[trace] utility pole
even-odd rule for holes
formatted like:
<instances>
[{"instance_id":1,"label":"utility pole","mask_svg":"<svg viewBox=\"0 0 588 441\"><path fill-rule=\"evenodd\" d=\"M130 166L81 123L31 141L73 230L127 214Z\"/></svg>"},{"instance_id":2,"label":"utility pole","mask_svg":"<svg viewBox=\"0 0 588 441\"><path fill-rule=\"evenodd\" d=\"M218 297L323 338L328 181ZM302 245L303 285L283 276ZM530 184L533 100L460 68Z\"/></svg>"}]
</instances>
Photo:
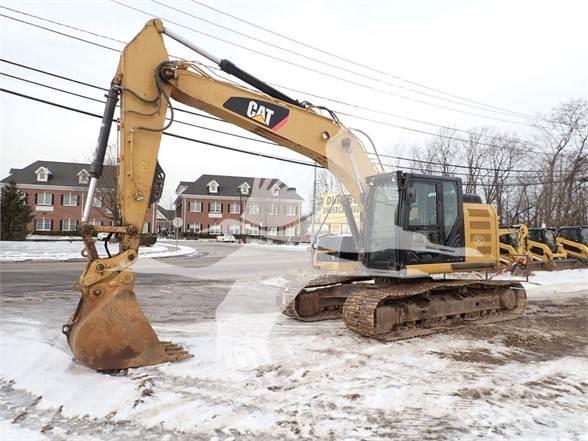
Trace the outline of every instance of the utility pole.
<instances>
[{"instance_id":1,"label":"utility pole","mask_svg":"<svg viewBox=\"0 0 588 441\"><path fill-rule=\"evenodd\" d=\"M315 160L315 165L313 173L314 177L313 178L313 194L312 198L311 221L311 244L314 244L315 240L315 220L316 198L316 192L317 170L317 164Z\"/></svg>"}]
</instances>

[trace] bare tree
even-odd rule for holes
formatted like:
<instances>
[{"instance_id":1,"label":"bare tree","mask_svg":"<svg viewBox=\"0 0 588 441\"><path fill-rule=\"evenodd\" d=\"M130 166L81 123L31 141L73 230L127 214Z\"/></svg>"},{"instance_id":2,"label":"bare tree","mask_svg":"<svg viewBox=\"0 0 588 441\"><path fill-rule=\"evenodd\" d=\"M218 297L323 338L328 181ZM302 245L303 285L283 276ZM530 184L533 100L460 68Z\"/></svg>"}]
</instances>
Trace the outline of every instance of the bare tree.
<instances>
[{"instance_id":1,"label":"bare tree","mask_svg":"<svg viewBox=\"0 0 588 441\"><path fill-rule=\"evenodd\" d=\"M98 181L97 192L102 202L101 207L95 207L101 214L115 225L117 225L120 219L118 203L118 157L115 145L110 144L104 162L105 165L102 176Z\"/></svg>"}]
</instances>

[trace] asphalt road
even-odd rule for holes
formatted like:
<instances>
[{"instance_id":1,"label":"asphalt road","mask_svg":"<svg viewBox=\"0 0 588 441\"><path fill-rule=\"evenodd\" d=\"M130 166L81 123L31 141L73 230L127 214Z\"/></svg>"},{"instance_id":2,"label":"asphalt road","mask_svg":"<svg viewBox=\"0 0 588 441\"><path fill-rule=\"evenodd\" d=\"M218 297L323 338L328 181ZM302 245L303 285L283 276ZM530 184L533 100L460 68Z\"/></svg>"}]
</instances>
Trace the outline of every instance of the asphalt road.
<instances>
[{"instance_id":1,"label":"asphalt road","mask_svg":"<svg viewBox=\"0 0 588 441\"><path fill-rule=\"evenodd\" d=\"M194 241L181 241L181 245L189 246L197 250L199 254L182 257L158 259L140 259L132 269L138 274L137 285L159 286L179 281L200 280L212 280L229 281L248 280L280 275L297 266L308 266L310 261L308 253L303 249L280 248L279 246L263 246ZM46 291L70 290L79 277L84 265L82 262L22 262L8 263L2 262L0 266L0 294L13 294Z\"/></svg>"}]
</instances>

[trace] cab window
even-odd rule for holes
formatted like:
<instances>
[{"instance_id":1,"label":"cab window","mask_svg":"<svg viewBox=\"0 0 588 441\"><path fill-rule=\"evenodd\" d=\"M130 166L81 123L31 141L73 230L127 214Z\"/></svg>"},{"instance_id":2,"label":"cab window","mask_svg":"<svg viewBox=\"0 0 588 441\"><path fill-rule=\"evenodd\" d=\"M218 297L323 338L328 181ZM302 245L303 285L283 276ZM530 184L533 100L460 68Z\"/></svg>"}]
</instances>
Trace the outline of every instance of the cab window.
<instances>
[{"instance_id":1,"label":"cab window","mask_svg":"<svg viewBox=\"0 0 588 441\"><path fill-rule=\"evenodd\" d=\"M411 185L410 191L411 197L409 216L409 220L408 224L411 226L430 226L438 224L437 215L437 196L435 184L415 181Z\"/></svg>"},{"instance_id":2,"label":"cab window","mask_svg":"<svg viewBox=\"0 0 588 441\"><path fill-rule=\"evenodd\" d=\"M443 191L443 212L444 226L445 238L449 237L452 230L458 219L458 203L457 184L454 182L444 181L442 185Z\"/></svg>"}]
</instances>

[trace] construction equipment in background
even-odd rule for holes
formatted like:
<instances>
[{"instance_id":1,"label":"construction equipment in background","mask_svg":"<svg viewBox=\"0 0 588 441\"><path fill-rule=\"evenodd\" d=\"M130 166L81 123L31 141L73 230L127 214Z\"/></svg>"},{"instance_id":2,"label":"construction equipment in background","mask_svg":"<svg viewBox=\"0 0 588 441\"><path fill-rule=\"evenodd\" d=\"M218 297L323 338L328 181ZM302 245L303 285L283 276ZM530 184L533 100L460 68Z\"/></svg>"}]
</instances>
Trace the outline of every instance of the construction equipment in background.
<instances>
[{"instance_id":1,"label":"construction equipment in background","mask_svg":"<svg viewBox=\"0 0 588 441\"><path fill-rule=\"evenodd\" d=\"M500 227L499 233L500 262L504 265L505 269L514 273L520 273L529 270L529 257L527 249L528 231L526 224L522 224L509 227Z\"/></svg>"},{"instance_id":2,"label":"construction equipment in background","mask_svg":"<svg viewBox=\"0 0 588 441\"><path fill-rule=\"evenodd\" d=\"M334 174L363 211L360 231L349 204L343 204L358 261L362 263L362 274L308 287L296 296L286 312L306 322L341 316L348 328L362 335L386 341L416 337L445 331L477 323L492 323L519 318L527 306L525 290L518 281L432 278L436 274L495 270L499 261L497 214L493 206L482 204L479 197L463 193L461 179L452 177L421 175L400 172L385 173L371 161L362 143L329 108L295 100L227 61L219 59L166 28L160 20L151 20L125 48L108 94L86 201L92 201L100 176L117 101L121 95L119 171L117 183L120 226L95 226L88 222L90 202L85 205L80 229L88 262L79 280L82 294L77 309L63 329L73 353L81 363L99 370L121 369L182 360L191 356L185 350L168 342L161 342L138 305L134 292L135 277L129 267L137 260L142 227L148 206L162 195L163 177L157 162L162 132L173 123L173 100L197 108L310 158ZM213 62L223 71L248 84L248 89L215 77L200 64L182 60L170 61L163 39L164 34ZM105 258L98 255L93 237L97 231L120 237L119 253ZM166 122L166 109L170 111L170 119Z\"/></svg>"},{"instance_id":3,"label":"construction equipment in background","mask_svg":"<svg viewBox=\"0 0 588 441\"><path fill-rule=\"evenodd\" d=\"M567 256L578 260L588 265L588 226L565 226L559 228L558 235L556 240L558 245L566 252Z\"/></svg>"},{"instance_id":4,"label":"construction equipment in background","mask_svg":"<svg viewBox=\"0 0 588 441\"><path fill-rule=\"evenodd\" d=\"M541 265L540 269L549 270L555 270L570 269L579 265L577 259L569 259L567 254L563 246L557 242L557 238L558 232L556 228L550 227L534 227L528 229L527 250L532 262L536 262Z\"/></svg>"}]
</instances>

